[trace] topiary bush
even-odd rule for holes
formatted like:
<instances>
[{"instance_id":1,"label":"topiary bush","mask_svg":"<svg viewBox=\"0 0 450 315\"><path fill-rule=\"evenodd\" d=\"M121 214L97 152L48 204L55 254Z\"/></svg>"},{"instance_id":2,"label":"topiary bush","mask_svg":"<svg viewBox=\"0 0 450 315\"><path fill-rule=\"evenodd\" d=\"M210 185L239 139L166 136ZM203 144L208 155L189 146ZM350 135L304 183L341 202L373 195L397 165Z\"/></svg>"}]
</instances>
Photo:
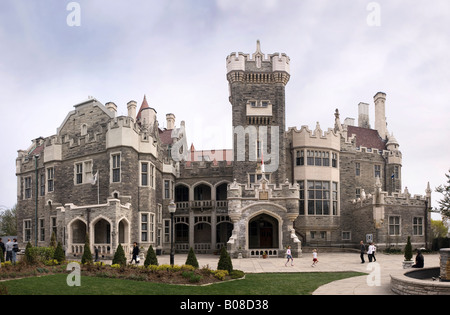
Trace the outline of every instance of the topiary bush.
<instances>
[{"instance_id":1,"label":"topiary bush","mask_svg":"<svg viewBox=\"0 0 450 315\"><path fill-rule=\"evenodd\" d=\"M185 263L185 265L190 265L196 268L199 268L199 265L196 256L192 247L191 247L188 254L187 259Z\"/></svg>"},{"instance_id":2,"label":"topiary bush","mask_svg":"<svg viewBox=\"0 0 450 315\"><path fill-rule=\"evenodd\" d=\"M412 244L411 246L410 236L408 236L407 245L406 243L404 257L405 257L405 261L411 261L412 257L413 257L412 250Z\"/></svg>"},{"instance_id":3,"label":"topiary bush","mask_svg":"<svg viewBox=\"0 0 450 315\"><path fill-rule=\"evenodd\" d=\"M156 254L152 247L153 246L150 246L147 252L145 261L144 262L144 266L147 267L150 265L158 265L158 262Z\"/></svg>"},{"instance_id":4,"label":"topiary bush","mask_svg":"<svg viewBox=\"0 0 450 315\"><path fill-rule=\"evenodd\" d=\"M85 241L83 253L81 261L82 264L89 264L93 263L93 259L92 254L90 248L90 244L89 237L86 233L86 241Z\"/></svg>"},{"instance_id":5,"label":"topiary bush","mask_svg":"<svg viewBox=\"0 0 450 315\"><path fill-rule=\"evenodd\" d=\"M119 242L119 244L113 258L112 264L115 265L125 266L126 264L126 259L125 254L123 248Z\"/></svg>"},{"instance_id":6,"label":"topiary bush","mask_svg":"<svg viewBox=\"0 0 450 315\"><path fill-rule=\"evenodd\" d=\"M233 270L233 268L231 258L228 253L225 246L223 247L222 247L219 260L217 269L220 270L227 270L230 274Z\"/></svg>"},{"instance_id":7,"label":"topiary bush","mask_svg":"<svg viewBox=\"0 0 450 315\"><path fill-rule=\"evenodd\" d=\"M57 263L61 263L65 261L65 257L64 250L63 250L61 242L58 242L58 243L54 252L54 254L53 258L59 262Z\"/></svg>"}]
</instances>

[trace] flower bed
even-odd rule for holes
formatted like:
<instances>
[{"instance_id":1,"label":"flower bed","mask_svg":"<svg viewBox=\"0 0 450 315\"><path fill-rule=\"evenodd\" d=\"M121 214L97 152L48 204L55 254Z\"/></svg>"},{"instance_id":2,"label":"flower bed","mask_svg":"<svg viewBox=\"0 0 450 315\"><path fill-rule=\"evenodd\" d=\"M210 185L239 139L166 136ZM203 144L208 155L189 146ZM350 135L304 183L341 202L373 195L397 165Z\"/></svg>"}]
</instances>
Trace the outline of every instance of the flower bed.
<instances>
[{"instance_id":1,"label":"flower bed","mask_svg":"<svg viewBox=\"0 0 450 315\"><path fill-rule=\"evenodd\" d=\"M153 265L146 266L128 265L124 266L118 265L106 265L102 262L90 264L80 265L81 276L91 276L154 282L174 284L182 284L201 285L224 281L243 277L244 273L238 270L234 270L230 273L225 270L212 270L207 266L200 268L196 268L190 265L159 265L161 266ZM59 265L53 260L49 260L44 263L31 265L20 262L12 266L10 262L2 263L2 267L0 270L0 280L28 277L50 274L65 273L69 274L72 270L67 270L67 263Z\"/></svg>"}]
</instances>

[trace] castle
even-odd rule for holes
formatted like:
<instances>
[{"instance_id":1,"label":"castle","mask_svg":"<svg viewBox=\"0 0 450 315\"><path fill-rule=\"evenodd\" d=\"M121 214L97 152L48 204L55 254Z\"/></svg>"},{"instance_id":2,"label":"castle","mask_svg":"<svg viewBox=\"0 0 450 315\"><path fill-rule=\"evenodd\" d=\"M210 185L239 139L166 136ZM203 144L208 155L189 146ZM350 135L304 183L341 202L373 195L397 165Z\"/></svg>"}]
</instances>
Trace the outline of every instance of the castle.
<instances>
[{"instance_id":1,"label":"castle","mask_svg":"<svg viewBox=\"0 0 450 315\"><path fill-rule=\"evenodd\" d=\"M341 122L339 110L335 110L335 125L324 132L318 124L312 130L305 126L286 129L285 90L290 78L290 58L285 54L262 54L259 41L254 54L234 53L225 58L234 136L232 149L200 151L186 144L185 121L176 127L174 113L166 114L166 128L160 128L155 108L150 107L145 96L139 108L136 101L127 102L128 116L117 116L117 104L110 102L104 105L92 97L76 105L52 136L34 139L27 150L19 150L16 161L18 238L22 247L28 242L41 246L48 246L53 231L69 257L81 255L87 235L92 248L105 257L111 257L120 243L128 254L134 241L146 250L151 245L160 253L169 253L172 239L177 252L187 252L191 247L198 253L214 253L225 245L234 257L283 256L288 245L297 257L305 246L321 247L356 248L360 241L377 243L379 248L404 245L409 235L414 246L427 246L430 241L430 208L431 190L427 187L425 196L411 195L402 185L402 157L397 139L387 130L385 117L386 93L379 92L374 95L375 125L373 130L369 122L369 104L360 102L357 126L354 119L348 118ZM168 209L173 203L176 207L173 227Z\"/></svg>"}]
</instances>

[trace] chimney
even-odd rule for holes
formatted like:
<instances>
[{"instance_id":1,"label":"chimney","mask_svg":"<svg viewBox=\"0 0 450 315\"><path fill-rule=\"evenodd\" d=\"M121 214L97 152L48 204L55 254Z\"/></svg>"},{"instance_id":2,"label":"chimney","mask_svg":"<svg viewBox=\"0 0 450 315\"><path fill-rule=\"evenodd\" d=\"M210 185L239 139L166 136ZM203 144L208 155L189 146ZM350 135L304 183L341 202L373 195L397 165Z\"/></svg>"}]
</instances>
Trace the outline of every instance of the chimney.
<instances>
[{"instance_id":1,"label":"chimney","mask_svg":"<svg viewBox=\"0 0 450 315\"><path fill-rule=\"evenodd\" d=\"M114 114L114 116L115 116L117 112L117 108L116 104L112 102L109 102L105 104L105 106L110 112Z\"/></svg>"},{"instance_id":2,"label":"chimney","mask_svg":"<svg viewBox=\"0 0 450 315\"><path fill-rule=\"evenodd\" d=\"M374 97L375 107L375 128L378 132L380 136L383 140L385 140L387 136L387 130L386 123L385 108L386 94L382 92L378 92Z\"/></svg>"},{"instance_id":3,"label":"chimney","mask_svg":"<svg viewBox=\"0 0 450 315\"><path fill-rule=\"evenodd\" d=\"M171 113L167 113L169 114L166 114L166 119L167 125L166 129L169 130L173 130L175 127L175 115Z\"/></svg>"},{"instance_id":4,"label":"chimney","mask_svg":"<svg viewBox=\"0 0 450 315\"><path fill-rule=\"evenodd\" d=\"M358 120L358 127L366 128L370 129L369 114L369 104L360 102L358 105L358 115L359 113Z\"/></svg>"},{"instance_id":5,"label":"chimney","mask_svg":"<svg viewBox=\"0 0 450 315\"><path fill-rule=\"evenodd\" d=\"M137 103L135 101L131 101L127 103L128 115L130 117L136 120L136 109Z\"/></svg>"}]
</instances>

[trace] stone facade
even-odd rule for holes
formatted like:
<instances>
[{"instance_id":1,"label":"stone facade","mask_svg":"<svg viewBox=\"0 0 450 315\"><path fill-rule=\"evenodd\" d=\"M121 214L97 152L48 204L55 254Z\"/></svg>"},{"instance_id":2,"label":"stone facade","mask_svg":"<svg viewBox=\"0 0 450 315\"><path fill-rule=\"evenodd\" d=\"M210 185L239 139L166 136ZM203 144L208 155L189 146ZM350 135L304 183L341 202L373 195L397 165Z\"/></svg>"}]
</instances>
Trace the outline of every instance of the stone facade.
<instances>
[{"instance_id":1,"label":"stone facade","mask_svg":"<svg viewBox=\"0 0 450 315\"><path fill-rule=\"evenodd\" d=\"M335 125L324 132L318 122L313 131L306 126L286 128L285 90L290 78L290 58L285 54L263 55L258 41L255 54L231 53L226 60L234 136L232 149L199 151L187 146L183 121L175 127L175 114L167 113L167 128L161 129L156 118L156 110L149 106L145 96L139 110L135 101L127 102L128 115L117 117L117 105L111 102L104 105L92 98L74 106L53 136L35 139L27 150L19 150L16 161L18 237L22 246L29 241L40 246L48 245L53 231L64 246L68 255L80 256L87 234L93 249L98 249L100 255L111 256L120 242L129 253L132 242L137 242L145 250L150 246L168 254L173 230L176 251L185 252L191 247L201 253L213 253L225 245L234 256L260 256L264 253L274 256L284 256L286 247L290 245L294 256L300 255L304 246L356 247L361 240L376 242L379 248L395 246L403 247L409 235L415 247L427 246L430 228L429 207L431 189L427 189L426 196L411 196L406 187L402 188L402 157L398 142L387 129L385 116L386 94L381 92L374 95L375 113L375 129L370 128L368 103L359 103L359 125L354 127L354 119L348 118L341 124L339 111L335 110ZM168 206L173 201L177 205L172 228Z\"/></svg>"}]
</instances>

